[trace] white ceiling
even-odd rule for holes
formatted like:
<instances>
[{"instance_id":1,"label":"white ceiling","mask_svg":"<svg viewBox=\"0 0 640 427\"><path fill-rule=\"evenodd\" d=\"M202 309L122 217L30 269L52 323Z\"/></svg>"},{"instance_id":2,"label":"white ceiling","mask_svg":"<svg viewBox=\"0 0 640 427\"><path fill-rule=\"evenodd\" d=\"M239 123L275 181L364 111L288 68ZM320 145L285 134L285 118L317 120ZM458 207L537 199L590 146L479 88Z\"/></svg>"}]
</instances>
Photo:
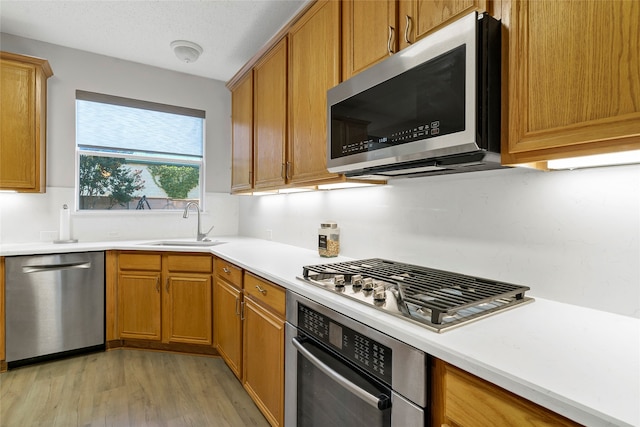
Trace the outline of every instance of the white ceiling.
<instances>
[{"instance_id":1,"label":"white ceiling","mask_svg":"<svg viewBox=\"0 0 640 427\"><path fill-rule=\"evenodd\" d=\"M100 0L52 1L0 0L0 28L1 32L181 72L224 81L228 80L309 0L184 0L180 1L148 0L110 1ZM176 58L169 44L175 40L187 40L199 44L205 51L195 63L183 63Z\"/></svg>"}]
</instances>

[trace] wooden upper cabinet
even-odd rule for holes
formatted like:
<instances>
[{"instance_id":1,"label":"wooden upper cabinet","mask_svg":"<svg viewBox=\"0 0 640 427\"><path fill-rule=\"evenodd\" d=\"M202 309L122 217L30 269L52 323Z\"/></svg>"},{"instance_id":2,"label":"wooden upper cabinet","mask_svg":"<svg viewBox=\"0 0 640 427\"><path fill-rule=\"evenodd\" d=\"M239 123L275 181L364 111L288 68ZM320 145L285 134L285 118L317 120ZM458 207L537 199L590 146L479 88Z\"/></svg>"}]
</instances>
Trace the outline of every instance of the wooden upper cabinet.
<instances>
[{"instance_id":1,"label":"wooden upper cabinet","mask_svg":"<svg viewBox=\"0 0 640 427\"><path fill-rule=\"evenodd\" d=\"M330 174L326 168L327 120L326 91L340 82L340 1L319 0L292 27L289 33L289 91L288 95L289 143L289 151L287 155L289 177L291 183L308 182L337 177L337 174Z\"/></svg>"},{"instance_id":2,"label":"wooden upper cabinet","mask_svg":"<svg viewBox=\"0 0 640 427\"><path fill-rule=\"evenodd\" d=\"M342 29L343 39L342 43L343 75L341 79L345 80L374 64L383 60L396 51L398 46L397 1L364 0L342 0Z\"/></svg>"},{"instance_id":3,"label":"wooden upper cabinet","mask_svg":"<svg viewBox=\"0 0 640 427\"><path fill-rule=\"evenodd\" d=\"M253 172L252 168L253 160L253 75L250 70L245 77L232 89L232 173L231 188L232 192L237 192L251 190L253 185Z\"/></svg>"},{"instance_id":4,"label":"wooden upper cabinet","mask_svg":"<svg viewBox=\"0 0 640 427\"><path fill-rule=\"evenodd\" d=\"M281 186L285 184L285 152L287 133L287 40L285 36L254 68L254 156L253 160L254 182L255 189Z\"/></svg>"},{"instance_id":5,"label":"wooden upper cabinet","mask_svg":"<svg viewBox=\"0 0 640 427\"><path fill-rule=\"evenodd\" d=\"M467 14L475 10L483 12L488 10L488 0L399 0L399 14L398 18L399 32L398 36L401 49L406 47L422 38L431 32L458 18Z\"/></svg>"},{"instance_id":6,"label":"wooden upper cabinet","mask_svg":"<svg viewBox=\"0 0 640 427\"><path fill-rule=\"evenodd\" d=\"M0 52L0 133L0 189L24 192L46 192L46 130L47 80L53 73L47 60L5 52Z\"/></svg>"},{"instance_id":7,"label":"wooden upper cabinet","mask_svg":"<svg viewBox=\"0 0 640 427\"><path fill-rule=\"evenodd\" d=\"M503 163L512 164L640 148L640 1L601 1L589 2L543 0L529 1L507 1L510 12L503 10L503 21L508 29L508 137L503 133Z\"/></svg>"}]
</instances>

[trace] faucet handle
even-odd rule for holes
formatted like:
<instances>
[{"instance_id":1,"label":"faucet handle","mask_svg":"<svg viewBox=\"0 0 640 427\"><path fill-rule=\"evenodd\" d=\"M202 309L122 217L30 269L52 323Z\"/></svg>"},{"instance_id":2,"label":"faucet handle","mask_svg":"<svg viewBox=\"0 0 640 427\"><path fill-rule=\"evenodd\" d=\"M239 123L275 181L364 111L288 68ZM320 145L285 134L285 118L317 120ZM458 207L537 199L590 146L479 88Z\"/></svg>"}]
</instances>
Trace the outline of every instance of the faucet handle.
<instances>
[{"instance_id":1,"label":"faucet handle","mask_svg":"<svg viewBox=\"0 0 640 427\"><path fill-rule=\"evenodd\" d=\"M201 233L199 237L202 238L198 240L205 240L209 239L207 237L209 233L213 230L214 226L210 226L212 227L207 231L203 233Z\"/></svg>"}]
</instances>

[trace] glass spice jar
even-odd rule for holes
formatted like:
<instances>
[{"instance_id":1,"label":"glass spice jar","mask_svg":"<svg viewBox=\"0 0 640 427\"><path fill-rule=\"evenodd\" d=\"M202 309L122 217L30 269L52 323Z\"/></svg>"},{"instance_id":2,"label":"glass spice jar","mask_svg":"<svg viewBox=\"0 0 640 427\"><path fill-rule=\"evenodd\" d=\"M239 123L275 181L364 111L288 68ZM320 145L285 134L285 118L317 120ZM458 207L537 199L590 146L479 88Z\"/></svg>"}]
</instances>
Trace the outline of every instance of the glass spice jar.
<instances>
[{"instance_id":1,"label":"glass spice jar","mask_svg":"<svg viewBox=\"0 0 640 427\"><path fill-rule=\"evenodd\" d=\"M340 239L340 230L335 222L326 222L322 223L318 231L318 247L319 255L323 257L335 257L339 255Z\"/></svg>"}]
</instances>

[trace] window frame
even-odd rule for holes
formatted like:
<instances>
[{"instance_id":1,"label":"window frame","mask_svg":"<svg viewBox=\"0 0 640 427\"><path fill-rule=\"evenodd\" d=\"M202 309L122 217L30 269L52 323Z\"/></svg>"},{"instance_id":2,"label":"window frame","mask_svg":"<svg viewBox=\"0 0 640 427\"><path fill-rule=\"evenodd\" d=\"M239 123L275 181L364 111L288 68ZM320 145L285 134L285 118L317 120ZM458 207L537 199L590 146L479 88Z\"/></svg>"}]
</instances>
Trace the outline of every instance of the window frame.
<instances>
[{"instance_id":1,"label":"window frame","mask_svg":"<svg viewBox=\"0 0 640 427\"><path fill-rule=\"evenodd\" d=\"M199 188L198 203L201 211L205 212L206 158L206 112L202 110L117 96L80 90L76 90L75 105L75 165L74 169L75 193L75 212L85 214L100 214L108 212L124 214L138 212L142 210L148 213L173 213L184 210L180 208L148 209L80 209L80 160L82 155L110 158L120 158L130 160L139 160L143 162L154 162L167 164L178 163L182 165L188 165L199 166ZM110 152L87 145L79 144L78 139L77 101L87 101L114 105L119 106L187 116L199 118L203 120L202 133L202 155L199 161L187 158L186 154L185 158L175 159L181 153L173 153L146 151L143 152L153 154L152 156L132 154L127 154L116 152ZM138 153L143 151L133 149ZM90 148L79 148L82 146Z\"/></svg>"}]
</instances>

